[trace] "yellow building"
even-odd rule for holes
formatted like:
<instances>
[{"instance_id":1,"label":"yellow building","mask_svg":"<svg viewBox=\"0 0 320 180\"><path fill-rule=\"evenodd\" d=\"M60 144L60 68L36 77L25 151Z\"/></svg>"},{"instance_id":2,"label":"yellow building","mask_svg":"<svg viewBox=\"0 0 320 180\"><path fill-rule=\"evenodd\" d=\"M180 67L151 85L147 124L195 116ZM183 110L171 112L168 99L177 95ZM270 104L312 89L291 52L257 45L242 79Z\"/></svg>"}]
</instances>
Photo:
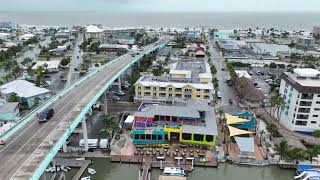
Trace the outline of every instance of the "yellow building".
<instances>
[{"instance_id":1,"label":"yellow building","mask_svg":"<svg viewBox=\"0 0 320 180\"><path fill-rule=\"evenodd\" d=\"M146 75L141 77L135 84L135 101L157 101L164 102L185 101L189 99L198 100L204 99L209 101L209 102L213 100L213 94L214 90L212 82L212 77L209 65L203 62L193 62L179 62L172 65L173 67L170 72L168 76L158 76Z\"/></svg>"}]
</instances>

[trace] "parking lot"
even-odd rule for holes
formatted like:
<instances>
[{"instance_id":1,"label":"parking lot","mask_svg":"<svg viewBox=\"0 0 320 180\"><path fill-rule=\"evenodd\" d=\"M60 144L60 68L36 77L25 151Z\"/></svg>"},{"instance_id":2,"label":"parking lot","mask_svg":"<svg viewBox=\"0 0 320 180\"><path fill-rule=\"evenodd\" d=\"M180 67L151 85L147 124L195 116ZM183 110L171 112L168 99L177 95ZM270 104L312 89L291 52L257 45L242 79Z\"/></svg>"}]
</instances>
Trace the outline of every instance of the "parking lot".
<instances>
[{"instance_id":1,"label":"parking lot","mask_svg":"<svg viewBox=\"0 0 320 180\"><path fill-rule=\"evenodd\" d=\"M250 75L252 79L252 81L256 86L258 88L268 97L270 97L269 93L270 85L268 84L277 83L280 81L274 79L278 79L281 74L281 73L285 71L285 69L266 68L254 68L250 69L248 68L241 68L241 70L246 70ZM273 79L273 81L270 80L269 82L265 81L270 79Z\"/></svg>"}]
</instances>

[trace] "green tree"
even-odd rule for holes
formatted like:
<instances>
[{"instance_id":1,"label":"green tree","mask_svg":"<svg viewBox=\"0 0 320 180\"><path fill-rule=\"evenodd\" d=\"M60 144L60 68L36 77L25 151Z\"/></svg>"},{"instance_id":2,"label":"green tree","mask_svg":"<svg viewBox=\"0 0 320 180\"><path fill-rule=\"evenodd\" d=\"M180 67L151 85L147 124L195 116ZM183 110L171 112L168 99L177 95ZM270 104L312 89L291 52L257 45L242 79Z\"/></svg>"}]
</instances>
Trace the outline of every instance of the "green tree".
<instances>
[{"instance_id":1,"label":"green tree","mask_svg":"<svg viewBox=\"0 0 320 180\"><path fill-rule=\"evenodd\" d=\"M20 102L20 97L15 93L11 95L10 95L8 99L9 102Z\"/></svg>"},{"instance_id":2,"label":"green tree","mask_svg":"<svg viewBox=\"0 0 320 180\"><path fill-rule=\"evenodd\" d=\"M318 137L320 137L320 130L316 130L313 132L313 136Z\"/></svg>"},{"instance_id":3,"label":"green tree","mask_svg":"<svg viewBox=\"0 0 320 180\"><path fill-rule=\"evenodd\" d=\"M45 84L44 75L45 77L46 72L45 68L43 66L39 66L34 70L33 71L34 81L36 86L40 87L41 85Z\"/></svg>"},{"instance_id":4,"label":"green tree","mask_svg":"<svg viewBox=\"0 0 320 180\"><path fill-rule=\"evenodd\" d=\"M266 127L267 130L270 134L270 140L272 140L272 137L277 136L279 136L279 133L278 128L275 124L271 123L272 124L268 124Z\"/></svg>"},{"instance_id":5,"label":"green tree","mask_svg":"<svg viewBox=\"0 0 320 180\"><path fill-rule=\"evenodd\" d=\"M275 145L275 150L280 157L280 159L287 158L289 147L287 143L287 141L283 141L285 140L282 141L278 144Z\"/></svg>"}]
</instances>

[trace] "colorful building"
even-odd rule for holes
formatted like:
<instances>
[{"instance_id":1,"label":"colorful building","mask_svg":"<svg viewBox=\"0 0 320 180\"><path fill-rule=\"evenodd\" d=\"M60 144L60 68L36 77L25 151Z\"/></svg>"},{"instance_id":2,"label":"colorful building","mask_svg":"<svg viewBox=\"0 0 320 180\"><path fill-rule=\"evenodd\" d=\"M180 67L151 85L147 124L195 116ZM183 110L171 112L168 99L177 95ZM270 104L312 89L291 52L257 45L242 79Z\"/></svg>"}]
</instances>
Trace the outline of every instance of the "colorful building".
<instances>
[{"instance_id":1,"label":"colorful building","mask_svg":"<svg viewBox=\"0 0 320 180\"><path fill-rule=\"evenodd\" d=\"M181 103L176 105L163 105L152 103L142 103L137 112L133 113L134 119L132 134L133 143L138 144L160 143L173 142L179 142L203 145L214 146L216 142L216 137L218 133L214 108L208 105L208 102L204 100L190 100L185 103Z\"/></svg>"}]
</instances>

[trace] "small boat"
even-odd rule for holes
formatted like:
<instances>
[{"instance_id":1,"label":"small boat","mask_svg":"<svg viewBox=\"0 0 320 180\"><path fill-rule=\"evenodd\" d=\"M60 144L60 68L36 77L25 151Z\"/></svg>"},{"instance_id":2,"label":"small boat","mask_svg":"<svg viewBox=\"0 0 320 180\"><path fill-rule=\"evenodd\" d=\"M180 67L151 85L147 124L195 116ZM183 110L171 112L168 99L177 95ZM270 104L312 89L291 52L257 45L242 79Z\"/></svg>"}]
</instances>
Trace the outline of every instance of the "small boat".
<instances>
[{"instance_id":1,"label":"small boat","mask_svg":"<svg viewBox=\"0 0 320 180\"><path fill-rule=\"evenodd\" d=\"M88 173L92 175L96 173L96 171L92 168L88 168Z\"/></svg>"},{"instance_id":2,"label":"small boat","mask_svg":"<svg viewBox=\"0 0 320 180\"><path fill-rule=\"evenodd\" d=\"M294 177L295 179L308 180L320 180L320 171L316 169L311 169L309 170L303 171L302 173Z\"/></svg>"},{"instance_id":3,"label":"small boat","mask_svg":"<svg viewBox=\"0 0 320 180\"><path fill-rule=\"evenodd\" d=\"M71 170L71 168L67 166L65 166L66 169Z\"/></svg>"},{"instance_id":4,"label":"small boat","mask_svg":"<svg viewBox=\"0 0 320 180\"><path fill-rule=\"evenodd\" d=\"M187 175L185 171L182 167L165 167L163 173L164 176L173 176L186 177Z\"/></svg>"},{"instance_id":5,"label":"small boat","mask_svg":"<svg viewBox=\"0 0 320 180\"><path fill-rule=\"evenodd\" d=\"M70 170L68 169L63 165L59 167L61 168L60 169L65 172L68 172Z\"/></svg>"},{"instance_id":6,"label":"small boat","mask_svg":"<svg viewBox=\"0 0 320 180\"><path fill-rule=\"evenodd\" d=\"M89 176L85 177L82 177L81 180L91 180L91 177Z\"/></svg>"},{"instance_id":7,"label":"small boat","mask_svg":"<svg viewBox=\"0 0 320 180\"><path fill-rule=\"evenodd\" d=\"M76 160L81 161L81 160L85 160L85 158L76 158Z\"/></svg>"}]
</instances>

